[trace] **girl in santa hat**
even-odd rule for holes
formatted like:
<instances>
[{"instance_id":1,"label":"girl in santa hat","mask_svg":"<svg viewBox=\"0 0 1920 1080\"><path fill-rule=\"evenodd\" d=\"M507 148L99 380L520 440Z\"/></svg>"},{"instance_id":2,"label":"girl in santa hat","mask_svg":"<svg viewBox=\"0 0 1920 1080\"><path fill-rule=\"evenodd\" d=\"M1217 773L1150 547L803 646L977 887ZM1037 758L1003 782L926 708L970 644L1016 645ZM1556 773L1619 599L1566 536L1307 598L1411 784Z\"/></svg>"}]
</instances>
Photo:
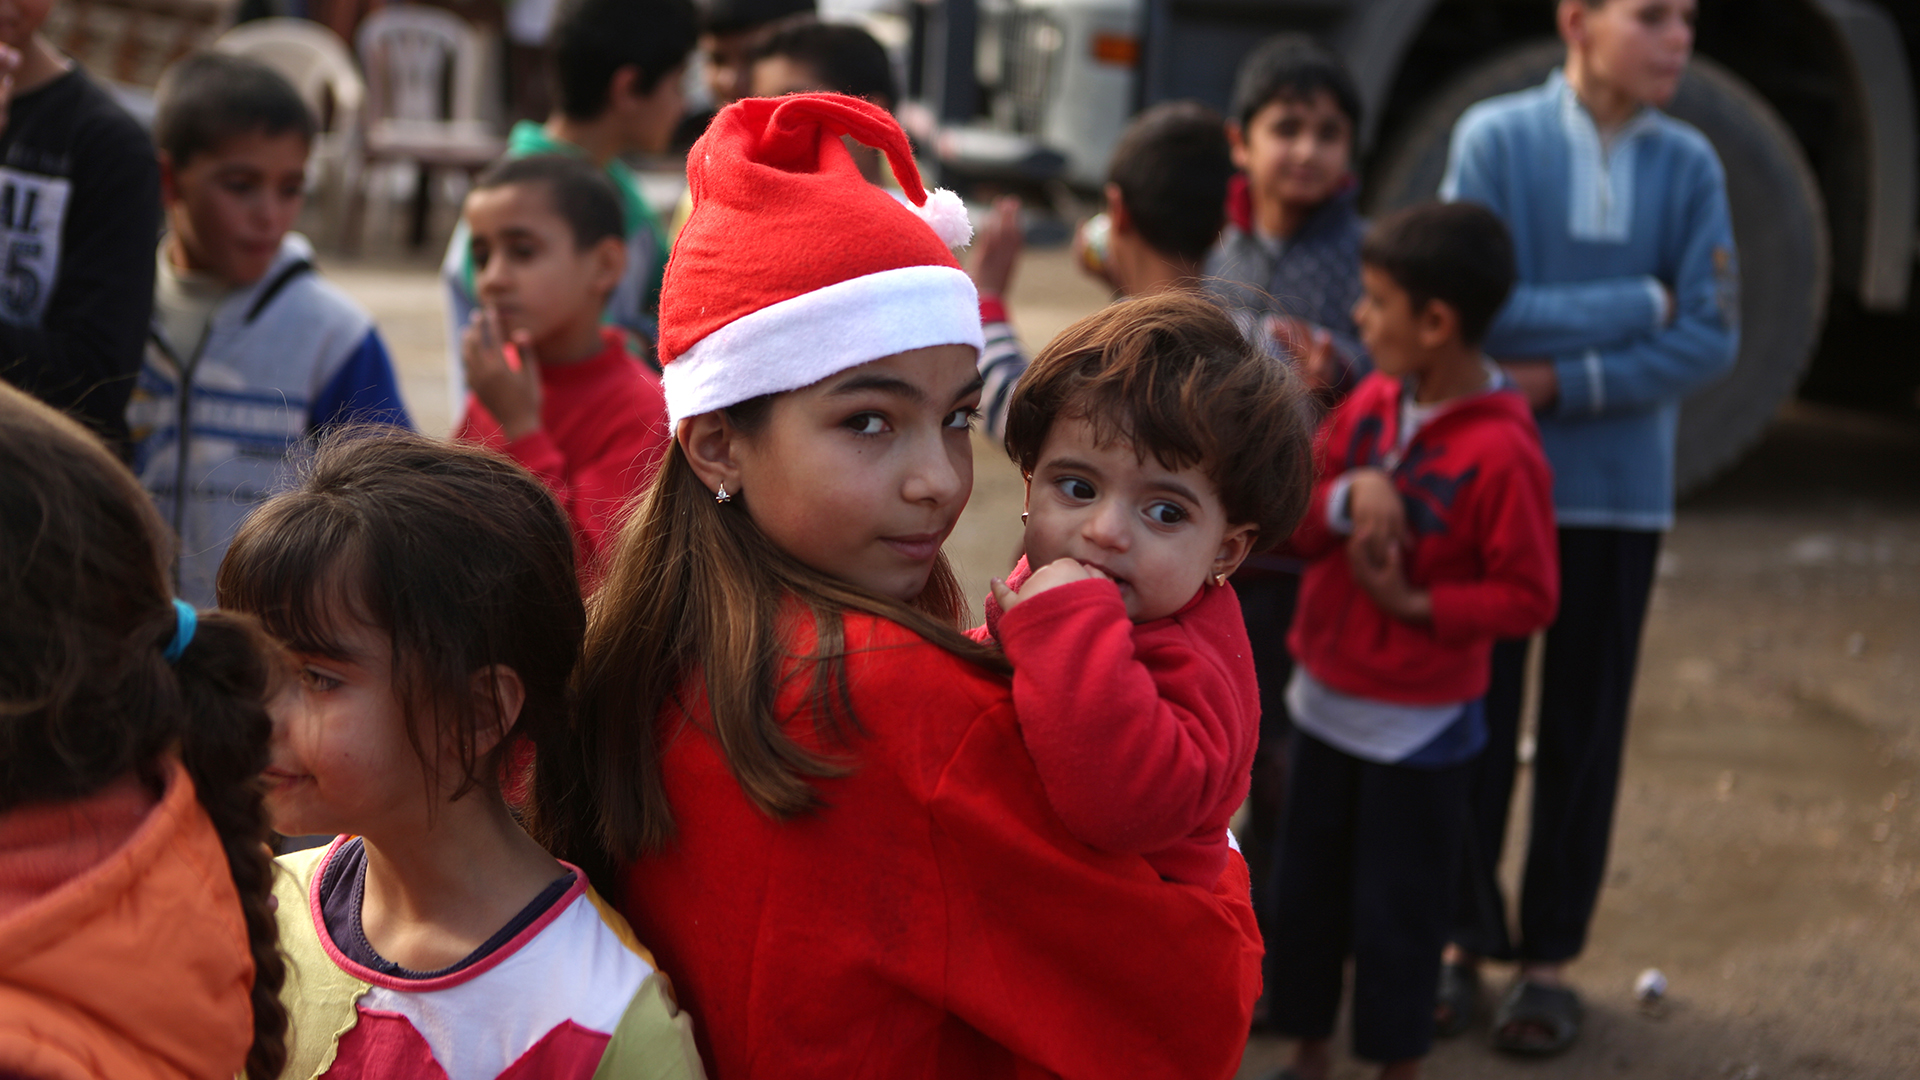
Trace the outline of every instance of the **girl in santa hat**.
<instances>
[{"instance_id":1,"label":"girl in santa hat","mask_svg":"<svg viewBox=\"0 0 1920 1080\"><path fill-rule=\"evenodd\" d=\"M1239 857L1210 885L1166 883L1141 857L1100 853L1075 840L1053 813L1018 732L1005 659L960 632L965 600L940 550L971 492L970 421L980 398L978 298L948 249L966 238L965 212L949 192L927 198L900 130L882 110L838 95L743 100L720 113L688 158L694 210L666 272L659 339L674 438L655 485L626 526L592 607L579 684L577 742L540 758L530 815L554 850L597 871L674 980L714 1077L1229 1077L1237 1070L1258 985L1260 945ZM841 136L881 149L918 213L861 180Z\"/></svg>"}]
</instances>

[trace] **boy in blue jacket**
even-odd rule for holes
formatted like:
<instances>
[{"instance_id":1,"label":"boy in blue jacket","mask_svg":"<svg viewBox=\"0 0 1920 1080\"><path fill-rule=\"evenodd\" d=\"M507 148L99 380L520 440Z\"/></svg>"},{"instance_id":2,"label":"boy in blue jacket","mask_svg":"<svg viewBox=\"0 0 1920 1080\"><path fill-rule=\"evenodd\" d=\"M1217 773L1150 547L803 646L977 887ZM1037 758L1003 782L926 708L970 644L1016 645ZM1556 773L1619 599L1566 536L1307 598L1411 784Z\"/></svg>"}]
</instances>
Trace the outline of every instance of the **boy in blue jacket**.
<instances>
[{"instance_id":1,"label":"boy in blue jacket","mask_svg":"<svg viewBox=\"0 0 1920 1080\"><path fill-rule=\"evenodd\" d=\"M182 60L161 82L155 132L168 230L155 255L154 312L145 359L126 415L135 445L134 470L179 538L175 591L198 607L213 607L213 577L239 524L252 507L289 481L297 458L329 427L354 421L410 426L388 352L366 311L316 272L307 239L290 231L303 201L305 167L315 128L305 104L286 80L254 60L205 52Z\"/></svg>"},{"instance_id":2,"label":"boy in blue jacket","mask_svg":"<svg viewBox=\"0 0 1920 1080\"><path fill-rule=\"evenodd\" d=\"M1547 633L1533 773L1533 808L1517 938L1509 935L1495 873L1513 784L1526 641L1504 642L1496 649L1486 711L1492 741L1480 761L1457 925L1441 985L1438 1020L1442 1032L1464 1029L1476 995L1478 958L1516 959L1520 973L1495 1016L1494 1044L1515 1053L1552 1054L1570 1046L1582 1021L1579 1000L1563 983L1562 968L1582 951L1605 865L1637 653L1662 531L1672 523L1674 434L1682 399L1730 369L1737 352L1737 269L1722 166L1704 135L1659 110L1676 92L1692 47L1695 0L1560 0L1556 14L1568 57L1542 86L1479 103L1455 128L1441 196L1486 204L1507 223L1515 242L1520 280L1485 344L1532 403L1553 474L1562 584L1559 616Z\"/></svg>"}]
</instances>

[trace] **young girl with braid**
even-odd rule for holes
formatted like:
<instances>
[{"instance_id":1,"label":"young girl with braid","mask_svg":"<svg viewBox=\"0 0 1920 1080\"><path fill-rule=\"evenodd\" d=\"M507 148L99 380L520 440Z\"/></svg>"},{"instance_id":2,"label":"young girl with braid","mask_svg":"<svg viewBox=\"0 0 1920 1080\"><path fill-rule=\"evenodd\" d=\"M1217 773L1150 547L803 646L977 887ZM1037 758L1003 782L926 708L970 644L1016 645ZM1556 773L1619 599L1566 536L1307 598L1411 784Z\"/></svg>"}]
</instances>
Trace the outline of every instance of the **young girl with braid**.
<instances>
[{"instance_id":1,"label":"young girl with braid","mask_svg":"<svg viewBox=\"0 0 1920 1080\"><path fill-rule=\"evenodd\" d=\"M670 985L623 920L599 899L576 868L556 860L523 832L502 794L503 778L528 742L541 751L568 723L567 681L578 655L584 620L568 519L535 475L492 451L408 435L364 433L323 443L300 486L266 501L242 526L219 571L217 587L222 606L253 613L289 646L300 676L274 703L267 803L275 828L286 834L338 833L332 845L283 855L275 890L282 945L291 961L284 996L291 1014L287 1077L476 1078L702 1080L688 1017L675 1006Z\"/></svg>"},{"instance_id":2,"label":"young girl with braid","mask_svg":"<svg viewBox=\"0 0 1920 1080\"><path fill-rule=\"evenodd\" d=\"M137 481L97 440L71 421L10 388L0 385L0 760L0 1076L35 1078L271 1078L282 1072L286 1016L278 997L285 971L269 906L272 875L258 776L268 759L271 646L247 615L195 611L170 595L167 533Z\"/></svg>"}]
</instances>

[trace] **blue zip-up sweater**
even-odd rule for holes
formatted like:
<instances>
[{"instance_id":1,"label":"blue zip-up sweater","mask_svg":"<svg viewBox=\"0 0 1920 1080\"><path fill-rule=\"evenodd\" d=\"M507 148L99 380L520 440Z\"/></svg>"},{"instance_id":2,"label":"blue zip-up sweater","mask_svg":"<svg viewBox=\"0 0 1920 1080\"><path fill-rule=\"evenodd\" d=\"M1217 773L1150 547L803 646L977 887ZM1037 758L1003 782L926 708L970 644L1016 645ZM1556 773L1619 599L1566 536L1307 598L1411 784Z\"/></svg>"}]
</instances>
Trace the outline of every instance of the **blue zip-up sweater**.
<instances>
[{"instance_id":1,"label":"blue zip-up sweater","mask_svg":"<svg viewBox=\"0 0 1920 1080\"><path fill-rule=\"evenodd\" d=\"M291 482L301 453L329 426L354 421L410 426L389 355L367 312L313 269L311 245L299 234L288 234L270 269L259 281L226 297L214 312L198 347L177 348L156 320L127 417L135 445L134 470L179 538L177 594L200 607L214 606L214 575L239 525L254 506Z\"/></svg>"},{"instance_id":2,"label":"blue zip-up sweater","mask_svg":"<svg viewBox=\"0 0 1920 1080\"><path fill-rule=\"evenodd\" d=\"M1738 348L1738 277L1724 174L1716 153L1701 132L1650 107L1643 109L1606 143L1558 69L1539 87L1483 101L1466 111L1454 131L1441 197L1483 203L1502 218L1513 234L1519 281L1484 342L1487 353L1502 359L1545 359L1555 364L1559 400L1539 421L1541 439L1553 468L1556 515L1561 526L1660 531L1672 525L1675 433L1681 400L1731 368ZM1673 318L1663 322L1663 283L1675 297Z\"/></svg>"}]
</instances>

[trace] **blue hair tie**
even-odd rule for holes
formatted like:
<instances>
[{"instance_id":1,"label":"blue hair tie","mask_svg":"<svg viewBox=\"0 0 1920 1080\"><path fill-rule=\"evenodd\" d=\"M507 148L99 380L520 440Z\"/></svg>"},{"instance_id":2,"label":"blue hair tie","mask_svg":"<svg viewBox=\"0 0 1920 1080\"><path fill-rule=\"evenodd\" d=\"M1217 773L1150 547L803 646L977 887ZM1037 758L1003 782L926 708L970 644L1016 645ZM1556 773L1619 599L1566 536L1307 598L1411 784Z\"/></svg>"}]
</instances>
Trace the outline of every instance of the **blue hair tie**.
<instances>
[{"instance_id":1,"label":"blue hair tie","mask_svg":"<svg viewBox=\"0 0 1920 1080\"><path fill-rule=\"evenodd\" d=\"M177 662L193 639L197 626L197 613L193 606L177 598L172 601L176 611L176 627L174 635L164 651L163 657L170 664Z\"/></svg>"}]
</instances>

